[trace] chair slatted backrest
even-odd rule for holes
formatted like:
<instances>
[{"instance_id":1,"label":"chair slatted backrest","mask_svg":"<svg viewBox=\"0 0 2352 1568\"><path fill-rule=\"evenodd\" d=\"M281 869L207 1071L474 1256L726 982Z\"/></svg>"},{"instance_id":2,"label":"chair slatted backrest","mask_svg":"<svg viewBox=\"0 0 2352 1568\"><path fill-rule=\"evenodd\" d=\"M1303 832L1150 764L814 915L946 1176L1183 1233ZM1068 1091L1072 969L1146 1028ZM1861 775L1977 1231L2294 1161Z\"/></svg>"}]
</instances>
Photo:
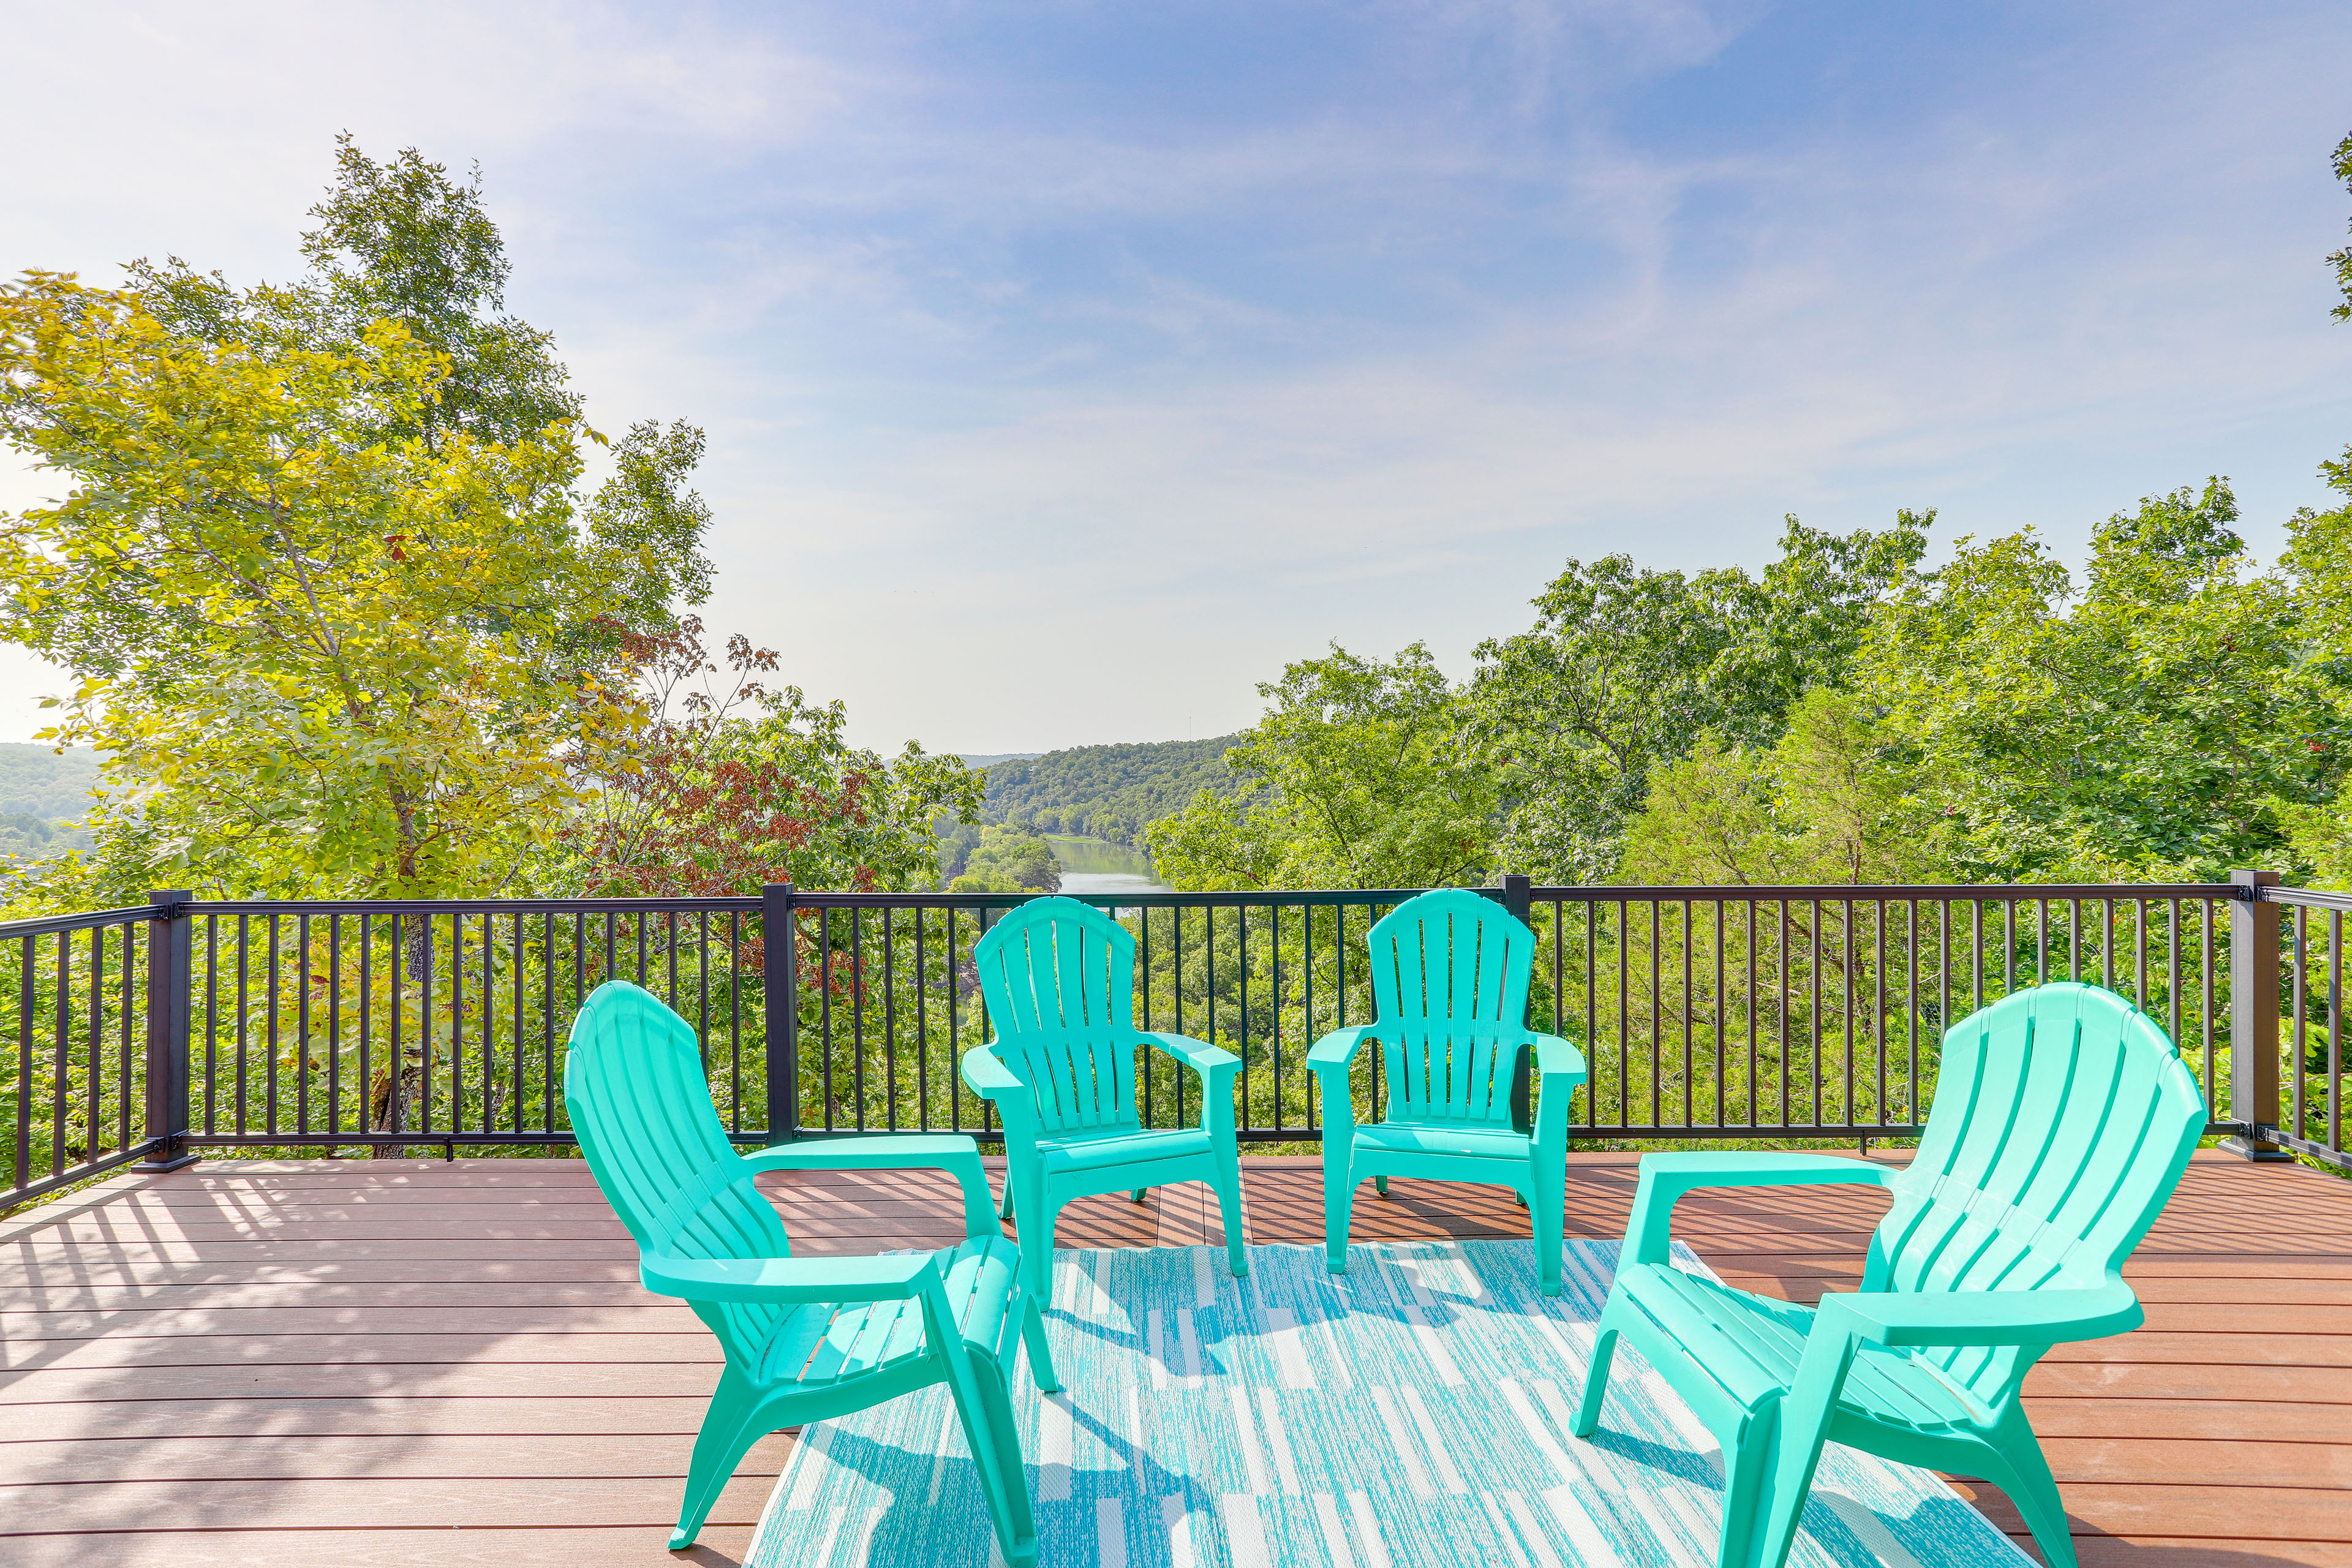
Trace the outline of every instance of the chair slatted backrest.
<instances>
[{"instance_id":1,"label":"chair slatted backrest","mask_svg":"<svg viewBox=\"0 0 2352 1568\"><path fill-rule=\"evenodd\" d=\"M1033 1089L1041 1131L1061 1133L1134 1127L1133 936L1101 910L1064 897L1034 900L1008 912L975 944L974 955L1000 1059Z\"/></svg>"},{"instance_id":2,"label":"chair slatted backrest","mask_svg":"<svg viewBox=\"0 0 2352 1568\"><path fill-rule=\"evenodd\" d=\"M693 1028L656 997L627 982L612 981L593 992L574 1022L567 1051L564 1089L568 1115L599 1186L641 1247L686 1258L725 1259L789 1257L790 1243L773 1206L753 1187L719 1119ZM782 1310L764 1304L697 1304L696 1310L731 1352L761 1345Z\"/></svg>"},{"instance_id":3,"label":"chair slatted backrest","mask_svg":"<svg viewBox=\"0 0 2352 1568\"><path fill-rule=\"evenodd\" d=\"M1864 1288L1912 1291L2017 1290L2095 1286L2127 1257L2159 1215L2207 1124L2207 1110L2193 1074L2160 1028L2118 994L2090 985L2054 983L2014 994L1958 1022L1945 1036L1932 1110L1917 1153L1895 1185L1895 1200L1874 1236ZM1966 1347L1929 1353L1949 1377L1991 1405L2008 1395L2038 1352Z\"/></svg>"},{"instance_id":4,"label":"chair slatted backrest","mask_svg":"<svg viewBox=\"0 0 2352 1568\"><path fill-rule=\"evenodd\" d=\"M1368 937L1379 1039L1388 1095L1386 1115L1392 1120L1441 1121L1510 1126L1512 1119L1511 1090L1516 1058L1526 1042L1525 1012L1536 944L1530 929L1495 901L1467 889L1441 889L1419 895L1399 906L1372 927Z\"/></svg>"}]
</instances>

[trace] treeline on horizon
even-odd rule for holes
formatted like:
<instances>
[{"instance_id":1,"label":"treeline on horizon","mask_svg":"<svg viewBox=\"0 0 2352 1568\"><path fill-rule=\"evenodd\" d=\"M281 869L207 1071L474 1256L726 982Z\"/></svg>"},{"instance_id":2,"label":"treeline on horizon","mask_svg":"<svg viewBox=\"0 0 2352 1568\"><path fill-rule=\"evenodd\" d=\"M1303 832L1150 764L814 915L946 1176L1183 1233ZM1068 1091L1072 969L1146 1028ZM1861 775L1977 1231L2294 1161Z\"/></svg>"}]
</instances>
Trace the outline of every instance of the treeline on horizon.
<instances>
[{"instance_id":1,"label":"treeline on horizon","mask_svg":"<svg viewBox=\"0 0 2352 1568\"><path fill-rule=\"evenodd\" d=\"M1226 754L1241 738L1237 734L1194 741L1090 745L1051 752L1032 759L1011 759L987 767L982 818L1028 835L1069 834L1140 847L1145 827L1188 806L1200 795L1223 796L1248 793L1254 786L1226 764Z\"/></svg>"}]
</instances>

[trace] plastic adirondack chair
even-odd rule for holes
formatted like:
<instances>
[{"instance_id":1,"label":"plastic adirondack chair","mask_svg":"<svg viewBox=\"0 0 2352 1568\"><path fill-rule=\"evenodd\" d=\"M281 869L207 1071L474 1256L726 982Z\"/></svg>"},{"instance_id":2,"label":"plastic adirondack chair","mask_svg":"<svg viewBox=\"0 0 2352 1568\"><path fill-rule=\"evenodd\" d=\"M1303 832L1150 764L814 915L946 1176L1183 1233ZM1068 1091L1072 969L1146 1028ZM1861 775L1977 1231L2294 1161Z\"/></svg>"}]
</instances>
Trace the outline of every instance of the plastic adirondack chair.
<instances>
[{"instance_id":1,"label":"plastic adirondack chair","mask_svg":"<svg viewBox=\"0 0 2352 1568\"><path fill-rule=\"evenodd\" d=\"M2063 1502L2017 1395L2029 1367L2051 1345L2129 1331L2144 1315L2119 1269L2169 1197L2207 1122L2195 1078L2159 1027L2122 998L2097 987L2057 983L2017 994L1959 1022L1946 1033L1932 1112L1914 1160L1901 1171L1826 1154L1699 1152L1645 1155L1619 1268L1601 1319L1575 1431L1589 1437L1598 1424L1616 1340L1625 1335L1721 1440L1727 1481L1719 1568L1781 1568L1789 1553L1824 1439L1913 1465L1990 1479L2011 1498L2052 1568L2075 1563ZM1670 1212L1682 1194L1703 1187L1879 1184L1895 1194L1871 1243L1860 1293L1824 1293L1817 1310L1760 1297L1683 1273L1668 1261Z\"/></svg>"},{"instance_id":2,"label":"plastic adirondack chair","mask_svg":"<svg viewBox=\"0 0 2352 1568\"><path fill-rule=\"evenodd\" d=\"M1220 1199L1231 1273L1247 1273L1231 1089L1240 1058L1214 1046L1177 1035L1140 1031L1132 1026L1133 937L1105 913L1071 899L1047 896L1010 910L974 946L976 965L995 1038L963 1054L961 1075L973 1092L994 1102L1004 1132L1008 1166L1002 1212L1016 1220L1034 1295L1048 1300L1055 1224L1060 1208L1074 1197L1125 1189L1139 1204L1150 1186L1194 1179L1207 1180ZM1139 1124L1135 1099L1137 1046L1153 1046L1191 1069L1199 1079L1201 1115L1192 1129L1146 1129Z\"/></svg>"},{"instance_id":3,"label":"plastic adirondack chair","mask_svg":"<svg viewBox=\"0 0 2352 1568\"><path fill-rule=\"evenodd\" d=\"M1535 940L1528 927L1493 900L1464 889L1416 895L1377 922L1368 933L1376 1022L1328 1033L1310 1048L1307 1063L1321 1084L1328 1261L1330 1273L1343 1273L1354 1190L1369 1175L1383 1194L1393 1173L1510 1186L1529 1208L1543 1293L1559 1295L1567 1132L1571 1090L1587 1079L1584 1059L1570 1042L1524 1026ZM1357 1125L1348 1081L1352 1062L1366 1038L1379 1040L1387 1094L1387 1117L1377 1123ZM1532 1134L1514 1125L1510 1092L1519 1054L1532 1046L1540 1093Z\"/></svg>"},{"instance_id":4,"label":"plastic adirondack chair","mask_svg":"<svg viewBox=\"0 0 2352 1568\"><path fill-rule=\"evenodd\" d=\"M569 1038L564 1090L569 1116L598 1184L640 1246L641 1277L648 1290L685 1299L719 1341L726 1361L693 1452L672 1551L689 1545L746 1450L767 1432L851 1413L935 1383L948 1384L980 1476L999 1545L1008 1564L1034 1563L1037 1548L1032 1507L1005 1380L1024 1334L1038 1386L1057 1389L1035 1298L1028 1294L1016 1247L1002 1233L973 1141L950 1135L842 1139L787 1145L745 1158L734 1152L716 1114L692 1028L649 992L617 980L598 987L581 1012ZM763 1170L925 1167L951 1172L964 1193L968 1240L939 1253L794 1259L777 1214L751 1180Z\"/></svg>"}]
</instances>

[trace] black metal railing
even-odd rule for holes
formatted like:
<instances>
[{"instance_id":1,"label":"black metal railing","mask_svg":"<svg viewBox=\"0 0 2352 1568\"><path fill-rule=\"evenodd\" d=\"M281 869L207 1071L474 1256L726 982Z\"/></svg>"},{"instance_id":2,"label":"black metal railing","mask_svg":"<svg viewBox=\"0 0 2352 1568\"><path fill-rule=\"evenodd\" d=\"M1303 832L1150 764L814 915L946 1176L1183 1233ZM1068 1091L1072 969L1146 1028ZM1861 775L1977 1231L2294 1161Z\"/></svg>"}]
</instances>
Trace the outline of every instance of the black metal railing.
<instances>
[{"instance_id":1,"label":"black metal railing","mask_svg":"<svg viewBox=\"0 0 2352 1568\"><path fill-rule=\"evenodd\" d=\"M957 1058L989 1037L971 946L1020 895L810 892L778 885L757 898L324 902L205 901L166 891L149 906L0 925L0 1020L15 1016L14 1052L0 1034L0 1209L138 1159L166 1169L199 1151L516 1148L572 1143L561 1094L561 1044L587 994L615 977L646 985L694 1026L729 1133L747 1144L815 1135L946 1130L994 1138L991 1108L961 1088ZM1577 1043L1592 1069L1570 1107L1583 1140L1873 1140L1916 1133L1945 1026L2011 991L2051 980L2083 979L2119 991L2168 1027L2205 1085L2213 1131L2256 1157L2294 1151L2344 1163L2340 974L2347 895L2284 889L2251 871L2231 883L2081 886L1535 887L1515 876L1485 891L1529 921L1539 938L1529 1022ZM1371 1017L1364 932L1414 889L1092 894L1136 935L1138 1023L1223 1043L1241 1056L1235 1122L1250 1144L1313 1144L1320 1135L1306 1049L1324 1032ZM1137 1098L1149 1124L1177 1125L1196 1114L1191 1075L1145 1053ZM1379 1114L1381 1087L1366 1056L1356 1084L1361 1115Z\"/></svg>"}]
</instances>

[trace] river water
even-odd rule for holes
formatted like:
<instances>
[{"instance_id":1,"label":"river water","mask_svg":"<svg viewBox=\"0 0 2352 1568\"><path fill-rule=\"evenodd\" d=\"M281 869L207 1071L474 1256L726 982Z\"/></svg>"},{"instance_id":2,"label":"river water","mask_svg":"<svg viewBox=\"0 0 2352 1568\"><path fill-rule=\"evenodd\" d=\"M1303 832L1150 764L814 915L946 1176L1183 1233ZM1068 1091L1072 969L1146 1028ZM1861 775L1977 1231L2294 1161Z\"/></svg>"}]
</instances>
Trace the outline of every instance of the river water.
<instances>
[{"instance_id":1,"label":"river water","mask_svg":"<svg viewBox=\"0 0 2352 1568\"><path fill-rule=\"evenodd\" d=\"M1098 894L1169 890L1154 875L1148 857L1141 850L1097 839L1070 836L1046 836L1046 841L1062 868L1063 892Z\"/></svg>"}]
</instances>

